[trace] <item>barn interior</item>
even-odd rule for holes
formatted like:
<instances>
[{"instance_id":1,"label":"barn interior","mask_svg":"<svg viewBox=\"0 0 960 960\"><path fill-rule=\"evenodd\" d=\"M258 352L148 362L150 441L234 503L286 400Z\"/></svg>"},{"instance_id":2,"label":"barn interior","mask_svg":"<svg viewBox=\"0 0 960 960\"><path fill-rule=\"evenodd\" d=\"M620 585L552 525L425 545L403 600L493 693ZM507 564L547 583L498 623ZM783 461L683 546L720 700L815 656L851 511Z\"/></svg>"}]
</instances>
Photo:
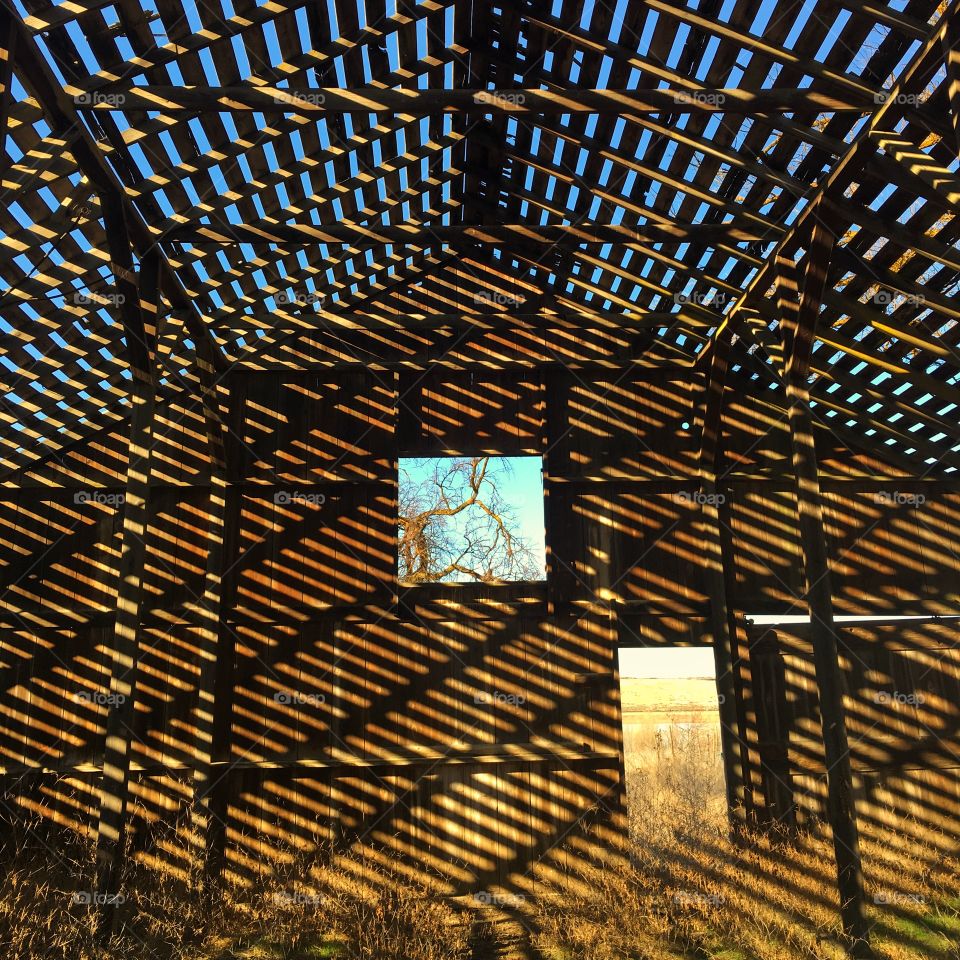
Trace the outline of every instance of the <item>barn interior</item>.
<instances>
[{"instance_id":1,"label":"barn interior","mask_svg":"<svg viewBox=\"0 0 960 960\"><path fill-rule=\"evenodd\" d=\"M115 891L128 857L178 863L146 826L188 831L211 876L241 875L288 844L394 859L450 895L531 893L532 868L616 847L623 835L624 765L617 654L621 647L709 647L714 655L730 834L823 827L832 839L839 918L853 956L870 956L860 838L890 828L957 850L960 804L960 482L960 309L960 3L947 1L662 0L268 0L15 0L0 7L0 277L1 744L3 829L40 821L95 838L99 891ZM405 457L540 457L547 573L534 582L403 583L397 568L397 464Z\"/></svg>"}]
</instances>

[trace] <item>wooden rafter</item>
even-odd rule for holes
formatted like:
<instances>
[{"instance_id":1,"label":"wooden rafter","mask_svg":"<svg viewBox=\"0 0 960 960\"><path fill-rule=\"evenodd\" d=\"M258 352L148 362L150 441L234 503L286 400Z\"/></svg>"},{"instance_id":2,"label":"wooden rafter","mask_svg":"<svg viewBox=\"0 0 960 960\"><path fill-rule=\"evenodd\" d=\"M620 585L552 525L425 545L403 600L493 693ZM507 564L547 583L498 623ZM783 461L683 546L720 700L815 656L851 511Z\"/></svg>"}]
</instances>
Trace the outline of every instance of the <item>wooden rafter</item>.
<instances>
[{"instance_id":1,"label":"wooden rafter","mask_svg":"<svg viewBox=\"0 0 960 960\"><path fill-rule=\"evenodd\" d=\"M218 87L149 85L126 88L121 91L89 94L68 86L78 108L100 112L132 112L152 110L167 113L182 111L289 113L316 115L332 113L372 113L426 115L437 113L509 114L630 113L685 113L750 114L803 109L834 113L869 113L874 102L871 95L848 93L843 95L788 88L752 92L733 88L704 89L692 92L684 90L575 90L560 92L535 89L467 90L442 89L390 90L367 88L348 90L337 88Z\"/></svg>"},{"instance_id":2,"label":"wooden rafter","mask_svg":"<svg viewBox=\"0 0 960 960\"><path fill-rule=\"evenodd\" d=\"M632 228L588 223L572 226L565 225L537 227L524 224L399 224L388 226L341 224L325 226L289 222L272 224L196 224L175 226L165 232L163 239L200 244L205 243L347 244L444 243L468 242L500 245L515 242L554 245L597 245L614 244L632 247L654 244L682 244L694 239L708 243L720 240L735 243L763 239L763 234L754 227L734 223L712 224L658 223Z\"/></svg>"}]
</instances>

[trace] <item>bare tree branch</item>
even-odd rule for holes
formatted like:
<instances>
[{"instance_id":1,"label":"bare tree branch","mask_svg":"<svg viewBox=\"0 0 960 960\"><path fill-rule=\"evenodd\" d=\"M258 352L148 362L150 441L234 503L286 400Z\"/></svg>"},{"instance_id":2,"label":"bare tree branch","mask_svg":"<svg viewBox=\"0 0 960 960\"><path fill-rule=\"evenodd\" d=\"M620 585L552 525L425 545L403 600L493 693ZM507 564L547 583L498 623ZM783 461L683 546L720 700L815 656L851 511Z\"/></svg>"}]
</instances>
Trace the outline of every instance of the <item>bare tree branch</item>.
<instances>
[{"instance_id":1,"label":"bare tree branch","mask_svg":"<svg viewBox=\"0 0 960 960\"><path fill-rule=\"evenodd\" d=\"M424 476L427 461L414 461L411 468L401 467L399 488L398 537L399 576L406 584L465 579L488 582L542 579L543 572L530 545L518 535L519 521L502 490L509 477L509 466L504 459L474 457L435 462L431 475Z\"/></svg>"}]
</instances>

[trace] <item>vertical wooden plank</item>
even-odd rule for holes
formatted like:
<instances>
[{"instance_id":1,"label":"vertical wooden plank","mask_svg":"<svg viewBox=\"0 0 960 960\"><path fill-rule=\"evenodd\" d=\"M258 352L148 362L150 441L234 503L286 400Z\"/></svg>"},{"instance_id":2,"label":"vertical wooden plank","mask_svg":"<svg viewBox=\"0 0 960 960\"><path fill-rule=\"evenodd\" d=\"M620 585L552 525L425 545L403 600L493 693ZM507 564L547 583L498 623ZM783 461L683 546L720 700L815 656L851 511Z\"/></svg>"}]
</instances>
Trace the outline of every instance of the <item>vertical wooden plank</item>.
<instances>
[{"instance_id":1,"label":"vertical wooden plank","mask_svg":"<svg viewBox=\"0 0 960 960\"><path fill-rule=\"evenodd\" d=\"M207 505L207 552L202 599L198 606L197 653L199 663L194 719L195 730L192 817L195 840L201 844L204 881L215 879L222 871L226 836L227 792L230 779L228 770L214 773L213 763L219 753L225 753L229 739L233 688L234 636L223 615L226 571L232 569L240 523L241 496L239 489L230 490L231 476L243 480L239 465L228 460L228 451L238 454L237 445L225 441L233 436L226 425L236 423L229 410L225 417L219 401L215 365L209 351L198 343L196 359L201 387L210 471L210 490ZM233 391L226 390L227 394L235 403Z\"/></svg>"},{"instance_id":2,"label":"vertical wooden plank","mask_svg":"<svg viewBox=\"0 0 960 960\"><path fill-rule=\"evenodd\" d=\"M783 336L785 375L793 470L796 484L798 518L807 588L806 595L810 618L827 774L828 816L832 830L840 896L842 922L853 958L873 957L864 907L864 889L844 706L845 680L840 668L827 546L823 526L823 511L807 380L816 326L835 238L819 221L812 228L801 279L793 261L777 257L777 303Z\"/></svg>"},{"instance_id":3,"label":"vertical wooden plank","mask_svg":"<svg viewBox=\"0 0 960 960\"><path fill-rule=\"evenodd\" d=\"M216 699L217 679L224 656L222 639L225 632L221 615L222 587L225 552L224 547L227 504L227 486L222 471L215 470L212 477L208 505L208 548L203 596L198 609L199 621L196 634L199 666L193 724L195 734L193 784L193 825L195 838L202 844L204 871L207 876L217 876L221 865L219 840L223 832L218 827L212 805L215 783L212 764L215 757L215 720L218 711L224 710L225 704Z\"/></svg>"},{"instance_id":4,"label":"vertical wooden plank","mask_svg":"<svg viewBox=\"0 0 960 960\"><path fill-rule=\"evenodd\" d=\"M566 591L562 588L569 580L568 571L563 570L563 559L571 555L564 547L569 531L565 529L560 508L569 498L562 495L564 488L555 480L566 477L570 467L569 420L568 402L572 380L567 370L550 368L544 371L544 417L542 435L547 599L548 616L556 616L561 609Z\"/></svg>"},{"instance_id":5,"label":"vertical wooden plank","mask_svg":"<svg viewBox=\"0 0 960 960\"><path fill-rule=\"evenodd\" d=\"M727 601L733 569L728 557L723 557L719 507L723 495L718 492L717 478L722 451L720 441L723 419L723 402L729 362L730 330L724 327L715 336L705 390L699 466L701 490L701 544L705 554L704 586L708 595L721 729L721 744L724 758L726 791L729 822L734 835L741 834L746 824L746 802L744 776L745 761L742 752L745 743L738 720L734 645L736 635L732 632Z\"/></svg>"},{"instance_id":6,"label":"vertical wooden plank","mask_svg":"<svg viewBox=\"0 0 960 960\"><path fill-rule=\"evenodd\" d=\"M789 721L788 706L787 671L776 631L761 629L753 634L750 644L752 657L757 727L757 746L762 767L764 786L765 812L770 821L783 828L792 830L797 826L795 789L789 763L789 754L791 725ZM795 696L795 690L788 691Z\"/></svg>"},{"instance_id":7,"label":"vertical wooden plank","mask_svg":"<svg viewBox=\"0 0 960 960\"><path fill-rule=\"evenodd\" d=\"M763 770L758 702L759 692L756 677L757 668L752 653L747 622L741 611L734 610L730 601L734 594L732 590L728 594L728 627L735 656L733 662L736 693L736 714L741 735L740 742L744 771L744 795L747 821L754 824L769 825L771 820L771 806ZM729 512L725 503L721 508L721 540L725 563L729 565L734 553L729 531Z\"/></svg>"}]
</instances>

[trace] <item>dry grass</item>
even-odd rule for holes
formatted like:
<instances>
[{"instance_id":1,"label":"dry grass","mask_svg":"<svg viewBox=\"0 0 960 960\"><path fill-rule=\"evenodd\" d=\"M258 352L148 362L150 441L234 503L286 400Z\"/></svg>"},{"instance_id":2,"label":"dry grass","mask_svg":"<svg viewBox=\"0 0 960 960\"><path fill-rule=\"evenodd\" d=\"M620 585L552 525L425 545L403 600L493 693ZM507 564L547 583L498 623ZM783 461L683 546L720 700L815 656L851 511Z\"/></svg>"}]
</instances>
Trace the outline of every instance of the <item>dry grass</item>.
<instances>
[{"instance_id":1,"label":"dry grass","mask_svg":"<svg viewBox=\"0 0 960 960\"><path fill-rule=\"evenodd\" d=\"M200 872L184 847L174 848L167 837L163 845L171 861L179 864L177 872L129 859L116 903L106 908L115 919L111 933L97 930L98 906L92 902L95 888L95 846L76 834L52 828L46 820L20 826L0 848L4 869L0 882L0 956L8 960L304 960L327 957L348 960L468 960L470 929L453 906L422 883L414 883L383 865L340 856L332 869L327 858L274 850L262 873L249 876L244 883L222 883L204 890Z\"/></svg>"},{"instance_id":2,"label":"dry grass","mask_svg":"<svg viewBox=\"0 0 960 960\"><path fill-rule=\"evenodd\" d=\"M94 889L94 851L91 843L40 820L5 834L12 839L0 847L5 869L0 880L0 956L14 960L334 960L492 960L502 928L489 926L485 912L442 896L443 884L417 880L377 853L329 856L273 847L264 857L262 873L205 891L193 858L174 837L156 837L151 846L181 868L175 873L132 857L121 886L126 901L115 906L115 932L106 940L96 937L96 907L75 896ZM564 856L550 858L539 872L535 898L528 897L532 943L550 960L794 960L840 960L844 955L837 918L831 848L825 836L760 837L744 847L728 840L715 740L710 730L691 729L685 741L661 739L645 767L631 779L630 835L619 854L599 862L584 841L572 841ZM871 906L875 946L881 960L960 960L960 863L910 839L906 832L863 841L868 891L881 901Z\"/></svg>"},{"instance_id":3,"label":"dry grass","mask_svg":"<svg viewBox=\"0 0 960 960\"><path fill-rule=\"evenodd\" d=\"M709 731L692 731L689 749L668 755L664 750L634 778L629 814L630 838L623 855L600 862L571 857L559 878L552 875L538 901L538 944L547 957L584 960L663 960L680 957L722 960L839 960L846 957L838 921L832 843L822 834L753 838L749 845L735 845L728 837L721 778L713 776L714 743ZM904 834L863 839L867 891L880 902L870 905L874 945L881 960L915 960L919 958L960 959L960 860L939 853L932 837L925 845Z\"/></svg>"}]
</instances>

